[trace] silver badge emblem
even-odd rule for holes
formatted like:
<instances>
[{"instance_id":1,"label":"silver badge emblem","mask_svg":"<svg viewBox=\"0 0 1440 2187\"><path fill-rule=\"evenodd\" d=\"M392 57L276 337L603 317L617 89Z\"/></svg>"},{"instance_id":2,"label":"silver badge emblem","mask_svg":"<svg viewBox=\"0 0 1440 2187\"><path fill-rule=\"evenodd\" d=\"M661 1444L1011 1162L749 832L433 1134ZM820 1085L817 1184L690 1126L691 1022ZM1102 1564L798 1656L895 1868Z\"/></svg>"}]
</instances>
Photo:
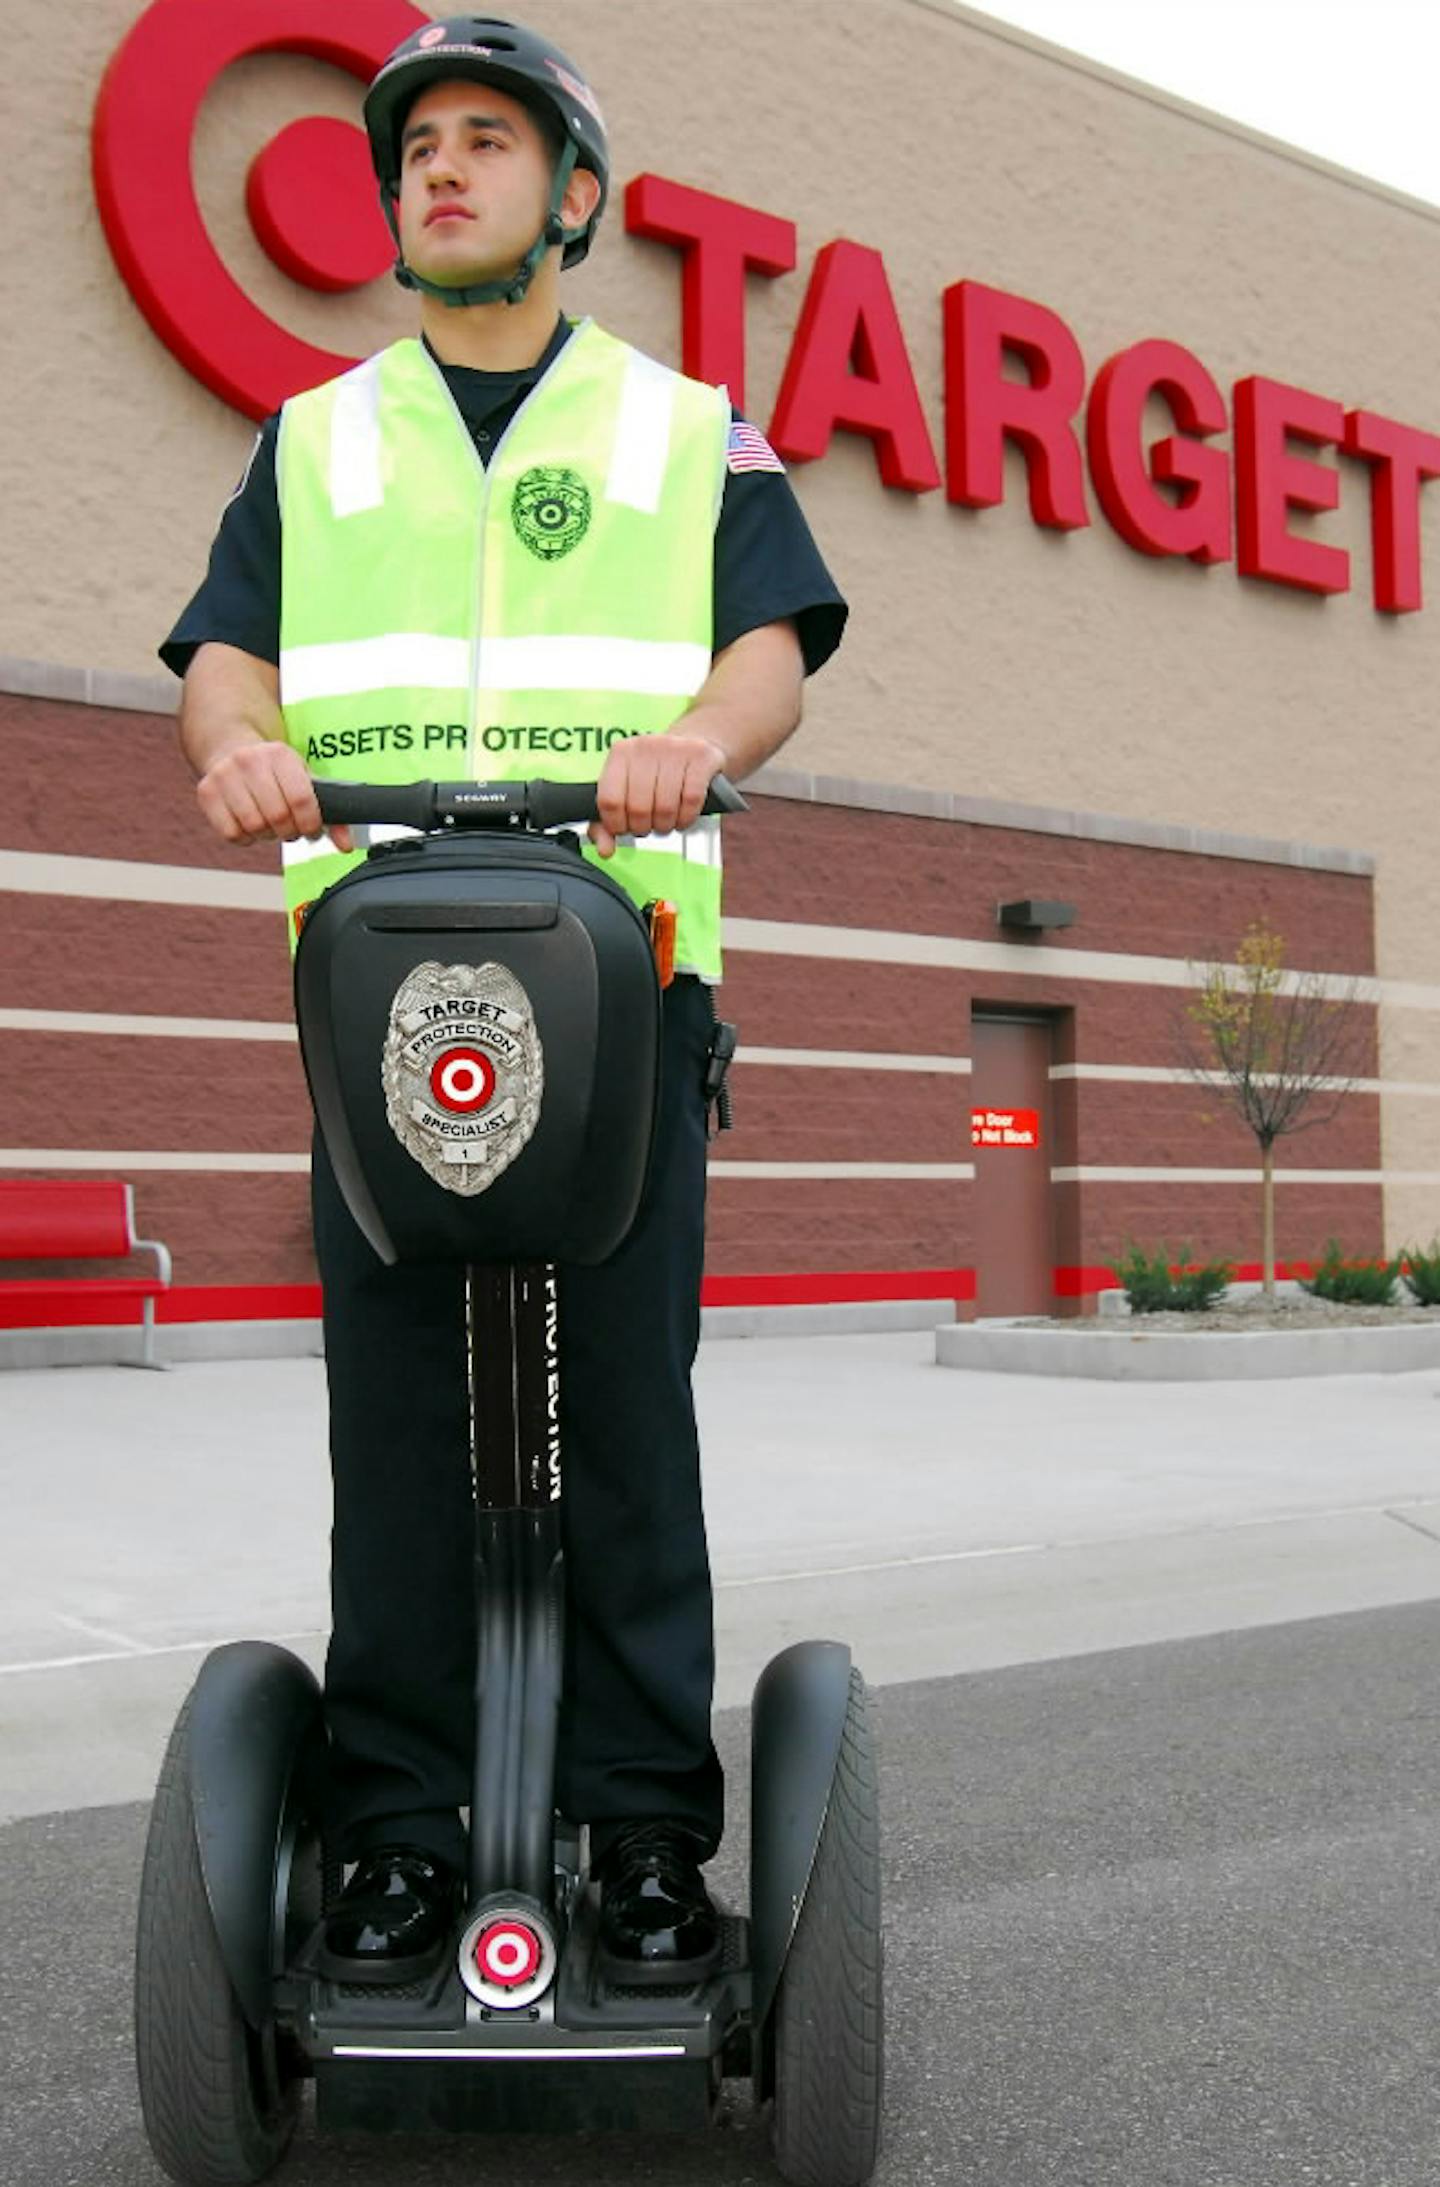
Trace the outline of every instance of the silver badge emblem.
<instances>
[{"instance_id":1,"label":"silver badge emblem","mask_svg":"<svg viewBox=\"0 0 1440 2187\"><path fill-rule=\"evenodd\" d=\"M544 1076L542 1048L527 993L512 973L497 963L446 966L429 961L414 968L394 997L381 1067L389 1125L408 1153L444 1189L468 1196L483 1192L508 1168L532 1136L540 1110Z\"/></svg>"}]
</instances>

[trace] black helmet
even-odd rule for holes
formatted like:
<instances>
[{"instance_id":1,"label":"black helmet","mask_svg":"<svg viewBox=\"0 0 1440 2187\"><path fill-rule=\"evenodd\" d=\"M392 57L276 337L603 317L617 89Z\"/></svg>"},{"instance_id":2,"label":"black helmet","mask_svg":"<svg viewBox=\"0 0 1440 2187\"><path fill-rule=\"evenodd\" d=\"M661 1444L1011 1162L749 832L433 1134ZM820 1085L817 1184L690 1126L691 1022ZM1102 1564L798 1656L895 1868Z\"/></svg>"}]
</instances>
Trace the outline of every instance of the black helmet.
<instances>
[{"instance_id":1,"label":"black helmet","mask_svg":"<svg viewBox=\"0 0 1440 2187\"><path fill-rule=\"evenodd\" d=\"M456 16L430 23L404 40L387 59L371 84L364 103L364 117L387 218L398 192L401 172L400 145L405 118L414 99L430 83L462 76L491 84L520 100L557 126L564 145L544 245L564 242L562 264L568 268L585 258L606 202L609 182L609 147L599 104L584 78L558 47L525 28L491 16ZM559 224L558 203L574 166L592 170L601 185L596 208L582 229L565 231ZM448 292L457 301L473 292Z\"/></svg>"}]
</instances>

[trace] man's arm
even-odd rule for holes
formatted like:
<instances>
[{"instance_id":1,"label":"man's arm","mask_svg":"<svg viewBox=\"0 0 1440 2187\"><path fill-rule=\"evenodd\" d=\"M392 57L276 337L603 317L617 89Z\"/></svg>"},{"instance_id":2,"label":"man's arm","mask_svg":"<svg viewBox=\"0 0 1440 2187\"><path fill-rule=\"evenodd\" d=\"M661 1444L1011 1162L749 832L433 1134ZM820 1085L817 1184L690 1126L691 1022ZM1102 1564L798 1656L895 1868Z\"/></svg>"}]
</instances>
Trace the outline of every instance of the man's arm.
<instances>
[{"instance_id":1,"label":"man's arm","mask_svg":"<svg viewBox=\"0 0 1440 2187\"><path fill-rule=\"evenodd\" d=\"M318 836L325 830L311 778L297 752L287 742L279 702L278 670L274 664L226 644L211 642L199 646L185 675L180 715L181 749L197 778L197 797L204 816L218 835L234 845ZM353 848L349 830L336 826L329 831L339 851Z\"/></svg>"},{"instance_id":2,"label":"man's arm","mask_svg":"<svg viewBox=\"0 0 1440 2187\"><path fill-rule=\"evenodd\" d=\"M800 724L805 660L792 622L780 621L747 631L715 656L708 678L685 713L663 735L630 738L611 746L597 788L600 819L589 831L599 855L611 856L620 834L667 833L690 826L699 815L711 780L720 772L739 782L774 754Z\"/></svg>"}]
</instances>

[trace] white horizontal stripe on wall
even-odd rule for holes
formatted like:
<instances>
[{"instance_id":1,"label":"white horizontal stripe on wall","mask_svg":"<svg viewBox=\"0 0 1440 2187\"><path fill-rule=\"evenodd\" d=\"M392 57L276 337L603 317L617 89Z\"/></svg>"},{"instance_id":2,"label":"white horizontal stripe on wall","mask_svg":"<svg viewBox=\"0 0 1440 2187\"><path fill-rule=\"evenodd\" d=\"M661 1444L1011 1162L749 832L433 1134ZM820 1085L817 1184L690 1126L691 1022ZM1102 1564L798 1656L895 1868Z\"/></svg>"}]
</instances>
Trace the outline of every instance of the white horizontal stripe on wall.
<instances>
[{"instance_id":1,"label":"white horizontal stripe on wall","mask_svg":"<svg viewBox=\"0 0 1440 2187\"><path fill-rule=\"evenodd\" d=\"M1160 1179L1170 1183L1260 1184L1262 1176L1261 1168L1185 1168L1162 1165L1146 1166L1084 1166L1051 1168L1051 1183L1147 1182ZM1440 1171L1288 1169L1276 1168L1273 1174L1277 1183L1353 1185L1440 1184Z\"/></svg>"},{"instance_id":2,"label":"white horizontal stripe on wall","mask_svg":"<svg viewBox=\"0 0 1440 2187\"><path fill-rule=\"evenodd\" d=\"M103 1036L230 1040L294 1044L298 1036L292 1022L14 1008L0 1008L0 1030L66 1034L81 1033ZM892 1054L863 1051L818 1051L741 1046L735 1061L780 1068L808 1068L853 1071L895 1071L927 1074L968 1075L972 1068L970 1058L921 1054Z\"/></svg>"},{"instance_id":3,"label":"white horizontal stripe on wall","mask_svg":"<svg viewBox=\"0 0 1440 2187\"><path fill-rule=\"evenodd\" d=\"M284 890L279 875L243 874L201 867L0 850L0 890L121 901L163 903L275 913L284 910Z\"/></svg>"},{"instance_id":4,"label":"white horizontal stripe on wall","mask_svg":"<svg viewBox=\"0 0 1440 2187\"><path fill-rule=\"evenodd\" d=\"M40 1169L104 1171L309 1172L309 1153L246 1153L163 1150L94 1150L27 1148L0 1148L0 1169Z\"/></svg>"},{"instance_id":5,"label":"white horizontal stripe on wall","mask_svg":"<svg viewBox=\"0 0 1440 2187\"><path fill-rule=\"evenodd\" d=\"M723 921L725 945L735 950L994 972L1009 976L1189 988L1195 984L1193 960L1014 944L928 934L737 918ZM1360 1001L1393 1000L1440 1010L1440 988L1356 978L1353 985ZM1287 975L1287 987L1302 978L1319 977L1326 995L1345 995L1352 985L1351 975L1310 973L1302 969Z\"/></svg>"},{"instance_id":6,"label":"white horizontal stripe on wall","mask_svg":"<svg viewBox=\"0 0 1440 2187\"><path fill-rule=\"evenodd\" d=\"M1017 945L946 936L729 917L722 922L724 946L742 952L998 973L1009 977L1189 988L1194 982L1191 962L1183 959ZM0 850L0 890L260 910L284 909L281 880L194 867ZM1440 984L1360 979L1354 984L1359 1001L1440 1012ZM1350 975L1321 974L1324 993L1343 996L1350 988Z\"/></svg>"},{"instance_id":7,"label":"white horizontal stripe on wall","mask_svg":"<svg viewBox=\"0 0 1440 2187\"><path fill-rule=\"evenodd\" d=\"M1085 1081L1146 1084L1186 1084L1200 1091L1222 1090L1227 1082L1218 1073L1211 1080L1199 1079L1185 1069L1118 1064L1074 1063L1050 1065L1049 1076L1052 1081ZM1335 1090L1344 1087L1347 1091L1375 1095L1440 1097L1440 1082L1417 1082L1370 1079L1344 1080L1324 1077L1316 1082L1317 1091ZM1272 1084L1277 1082L1271 1074L1257 1074L1257 1083Z\"/></svg>"},{"instance_id":8,"label":"white horizontal stripe on wall","mask_svg":"<svg viewBox=\"0 0 1440 2187\"><path fill-rule=\"evenodd\" d=\"M972 1067L971 1058L940 1055L879 1053L864 1051L814 1051L799 1049L758 1047L741 1042L734 1061L772 1067L790 1067L865 1071L878 1070L955 1075L970 1075Z\"/></svg>"},{"instance_id":9,"label":"white horizontal stripe on wall","mask_svg":"<svg viewBox=\"0 0 1440 2187\"><path fill-rule=\"evenodd\" d=\"M258 1153L0 1148L0 1169L47 1169L115 1171L308 1172L311 1163L308 1153ZM711 1176L774 1180L802 1178L833 1179L961 1180L973 1178L972 1164L881 1162L773 1162L712 1160L708 1165Z\"/></svg>"},{"instance_id":10,"label":"white horizontal stripe on wall","mask_svg":"<svg viewBox=\"0 0 1440 2187\"><path fill-rule=\"evenodd\" d=\"M160 1016L137 1016L79 1011L0 1008L0 1030L71 1034L78 1033L124 1037L157 1037L295 1043L297 1036L294 1024L284 1022Z\"/></svg>"},{"instance_id":11,"label":"white horizontal stripe on wall","mask_svg":"<svg viewBox=\"0 0 1440 2187\"><path fill-rule=\"evenodd\" d=\"M706 1165L711 1178L764 1179L890 1179L900 1181L941 1180L972 1180L975 1174L973 1163L859 1161L855 1162L726 1160L716 1158Z\"/></svg>"}]
</instances>

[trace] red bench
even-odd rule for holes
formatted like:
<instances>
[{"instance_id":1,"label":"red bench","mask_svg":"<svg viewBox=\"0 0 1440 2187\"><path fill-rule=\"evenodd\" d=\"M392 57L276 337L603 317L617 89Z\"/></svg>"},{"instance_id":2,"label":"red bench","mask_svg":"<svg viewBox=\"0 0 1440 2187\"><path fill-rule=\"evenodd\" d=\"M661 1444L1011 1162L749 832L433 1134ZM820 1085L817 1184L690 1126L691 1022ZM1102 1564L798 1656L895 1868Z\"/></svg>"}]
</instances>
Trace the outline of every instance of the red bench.
<instances>
[{"instance_id":1,"label":"red bench","mask_svg":"<svg viewBox=\"0 0 1440 2187\"><path fill-rule=\"evenodd\" d=\"M165 1244L135 1236L132 1186L119 1180L0 1180L0 1261L46 1261L121 1260L140 1250L155 1254L155 1273L102 1278L69 1275L0 1279L0 1327L43 1327L49 1313L85 1297L107 1301L135 1300L142 1303L144 1333L141 1359L146 1366L156 1366L154 1300L171 1282L171 1256Z\"/></svg>"}]
</instances>

